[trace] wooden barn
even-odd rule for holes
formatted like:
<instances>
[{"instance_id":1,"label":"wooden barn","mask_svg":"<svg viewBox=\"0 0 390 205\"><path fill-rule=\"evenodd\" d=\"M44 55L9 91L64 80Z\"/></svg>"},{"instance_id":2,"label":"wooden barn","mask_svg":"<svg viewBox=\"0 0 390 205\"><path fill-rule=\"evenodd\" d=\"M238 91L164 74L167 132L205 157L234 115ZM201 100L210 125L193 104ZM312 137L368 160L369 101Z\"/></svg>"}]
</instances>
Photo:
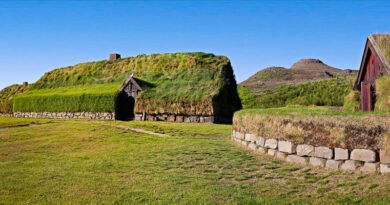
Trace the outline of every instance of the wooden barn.
<instances>
[{"instance_id":1,"label":"wooden barn","mask_svg":"<svg viewBox=\"0 0 390 205\"><path fill-rule=\"evenodd\" d=\"M354 86L354 90L359 90L361 94L361 111L370 111L374 110L375 103L377 99L375 84L376 80L382 76L390 74L390 65L388 60L390 52L390 48L388 47L387 43L390 39L390 35L386 34L377 34L373 35L369 35L367 39L363 55L359 72L357 79Z\"/></svg>"}]
</instances>

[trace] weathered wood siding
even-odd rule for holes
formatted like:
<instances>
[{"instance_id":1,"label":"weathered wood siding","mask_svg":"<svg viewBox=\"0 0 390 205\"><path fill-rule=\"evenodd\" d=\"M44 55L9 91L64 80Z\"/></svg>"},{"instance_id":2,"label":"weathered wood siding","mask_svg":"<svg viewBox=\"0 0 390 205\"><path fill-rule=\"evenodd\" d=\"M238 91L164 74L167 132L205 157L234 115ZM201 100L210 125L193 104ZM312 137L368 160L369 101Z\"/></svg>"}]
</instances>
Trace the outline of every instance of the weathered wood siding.
<instances>
[{"instance_id":1,"label":"weathered wood siding","mask_svg":"<svg viewBox=\"0 0 390 205\"><path fill-rule=\"evenodd\" d=\"M367 82L363 82L362 84L361 82L361 99L365 99L361 101L361 107L362 111L368 111L373 110L373 99L372 86L371 84Z\"/></svg>"},{"instance_id":2,"label":"weathered wood siding","mask_svg":"<svg viewBox=\"0 0 390 205\"><path fill-rule=\"evenodd\" d=\"M383 68L377 59L373 54L371 51L367 61L363 75L363 81L361 82L368 82L372 84L374 84L376 79L383 75L384 75L385 72Z\"/></svg>"},{"instance_id":3,"label":"weathered wood siding","mask_svg":"<svg viewBox=\"0 0 390 205\"><path fill-rule=\"evenodd\" d=\"M386 74L386 71L383 64L379 59L378 55L372 45L370 41L367 41L366 47L362 61L362 66L359 78L360 80L357 87L361 92L361 107L362 111L369 111L374 110L375 100L376 102L375 85L375 80Z\"/></svg>"}]
</instances>

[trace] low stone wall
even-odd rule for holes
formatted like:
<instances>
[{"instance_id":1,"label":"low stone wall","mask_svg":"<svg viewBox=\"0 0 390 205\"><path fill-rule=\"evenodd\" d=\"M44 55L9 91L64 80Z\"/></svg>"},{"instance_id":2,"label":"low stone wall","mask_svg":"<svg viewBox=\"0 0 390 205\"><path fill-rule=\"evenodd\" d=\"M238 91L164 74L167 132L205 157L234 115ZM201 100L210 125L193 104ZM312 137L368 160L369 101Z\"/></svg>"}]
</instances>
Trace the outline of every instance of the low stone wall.
<instances>
[{"instance_id":1,"label":"low stone wall","mask_svg":"<svg viewBox=\"0 0 390 205\"><path fill-rule=\"evenodd\" d=\"M107 120L111 120L115 119L115 113L107 112L91 113L93 112L18 112L11 114L11 117L26 118L45 118L66 119L96 119Z\"/></svg>"},{"instance_id":2,"label":"low stone wall","mask_svg":"<svg viewBox=\"0 0 390 205\"><path fill-rule=\"evenodd\" d=\"M273 156L279 159L298 164L304 165L308 165L330 169L338 169L348 171L358 171L368 173L380 172L383 173L390 173L390 152L387 153L382 150L378 151L367 149L355 149L351 150L340 148L331 148L323 146L314 146L306 144L295 144L289 141L273 139L266 139L260 136L257 136L253 134L233 130L232 134L233 140L256 152Z\"/></svg>"},{"instance_id":3,"label":"low stone wall","mask_svg":"<svg viewBox=\"0 0 390 205\"><path fill-rule=\"evenodd\" d=\"M176 122L195 123L213 123L217 121L219 117L209 116L194 116L174 115L170 115L166 114L158 115L151 115L143 113L136 113L135 116L134 120L139 121L161 121Z\"/></svg>"},{"instance_id":4,"label":"low stone wall","mask_svg":"<svg viewBox=\"0 0 390 205\"><path fill-rule=\"evenodd\" d=\"M4 113L0 113L0 117L14 117L14 115L12 114Z\"/></svg>"},{"instance_id":5,"label":"low stone wall","mask_svg":"<svg viewBox=\"0 0 390 205\"><path fill-rule=\"evenodd\" d=\"M12 117L25 118L45 118L68 119L81 119L83 118L88 119L115 120L115 113L107 112L91 113L93 112L17 112L12 114L8 114L0 113L0 116ZM227 119L216 116L194 116L172 115L165 114L163 115L155 115L139 114L140 113L134 115L134 120L139 121L162 121L173 122L196 123L213 123L217 122L222 123L229 123Z\"/></svg>"}]
</instances>

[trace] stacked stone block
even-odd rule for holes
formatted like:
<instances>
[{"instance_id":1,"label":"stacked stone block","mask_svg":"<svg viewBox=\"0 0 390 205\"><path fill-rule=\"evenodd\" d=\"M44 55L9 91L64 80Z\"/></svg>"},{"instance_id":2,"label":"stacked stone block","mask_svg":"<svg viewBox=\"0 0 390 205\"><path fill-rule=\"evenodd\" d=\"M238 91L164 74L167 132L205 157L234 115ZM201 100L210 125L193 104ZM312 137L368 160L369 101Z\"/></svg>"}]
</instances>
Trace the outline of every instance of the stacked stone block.
<instances>
[{"instance_id":1,"label":"stacked stone block","mask_svg":"<svg viewBox=\"0 0 390 205\"><path fill-rule=\"evenodd\" d=\"M115 119L115 113L107 112L92 113L90 112L17 112L13 114L13 117L24 118L43 118L64 119L84 119L82 118L90 119L111 120Z\"/></svg>"},{"instance_id":2,"label":"stacked stone block","mask_svg":"<svg viewBox=\"0 0 390 205\"><path fill-rule=\"evenodd\" d=\"M386 173L390 173L390 151L386 152L382 150L379 152L367 149L354 149L350 151L346 149L338 148L333 148L322 146L314 146L306 144L299 144L297 145L289 141L273 139L266 139L261 136L257 136L251 133L247 133L233 130L232 134L234 141L235 141L247 147L252 150L263 154L267 154L286 161L302 165L309 165L321 168L334 169L339 169L347 171L358 171L366 173L373 173L377 172Z\"/></svg>"},{"instance_id":3,"label":"stacked stone block","mask_svg":"<svg viewBox=\"0 0 390 205\"><path fill-rule=\"evenodd\" d=\"M212 116L189 116L177 115L159 114L151 115L149 114L135 113L134 120L137 121L160 121L177 122L196 123L213 123L219 120Z\"/></svg>"},{"instance_id":4,"label":"stacked stone block","mask_svg":"<svg viewBox=\"0 0 390 205\"><path fill-rule=\"evenodd\" d=\"M14 117L14 115L12 114L4 113L0 113L0 117Z\"/></svg>"},{"instance_id":5,"label":"stacked stone block","mask_svg":"<svg viewBox=\"0 0 390 205\"><path fill-rule=\"evenodd\" d=\"M12 114L6 114L0 113L0 116L12 117L25 118L45 118L68 119L79 119L77 118L108 120L115 120L115 113L107 112L100 112L96 113L88 112L17 112ZM159 115L147 115L143 116L142 114L135 114L134 120L139 121L163 121L176 122L199 123L213 123L215 119L214 120L214 116L189 116L169 115L165 114Z\"/></svg>"}]
</instances>

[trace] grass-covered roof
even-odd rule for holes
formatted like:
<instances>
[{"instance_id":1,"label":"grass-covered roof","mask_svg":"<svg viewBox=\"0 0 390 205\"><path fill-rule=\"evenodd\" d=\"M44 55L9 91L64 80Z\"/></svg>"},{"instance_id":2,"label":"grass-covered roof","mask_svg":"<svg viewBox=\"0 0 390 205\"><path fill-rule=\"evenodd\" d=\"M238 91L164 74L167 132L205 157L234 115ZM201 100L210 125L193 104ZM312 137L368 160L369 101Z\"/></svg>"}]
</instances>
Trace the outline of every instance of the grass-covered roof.
<instances>
[{"instance_id":1,"label":"grass-covered roof","mask_svg":"<svg viewBox=\"0 0 390 205\"><path fill-rule=\"evenodd\" d=\"M377 34L373 35L373 36L382 53L386 59L389 64L390 62L390 35L388 34Z\"/></svg>"},{"instance_id":2,"label":"grass-covered roof","mask_svg":"<svg viewBox=\"0 0 390 205\"><path fill-rule=\"evenodd\" d=\"M43 105L47 108L32 108L27 105L39 102L33 100L40 98L39 103L45 103L45 98L59 99L65 96L78 96L77 101L85 101L85 95L109 95L114 96L125 79L127 74L132 74L144 89L137 97L135 112L139 112L184 114L211 115L215 114L214 102L221 101L221 93L229 90L222 100L231 106L226 107L227 111L231 113L240 108L238 96L235 89L236 85L229 59L224 56L217 56L200 52L196 53L182 53L162 54L142 55L110 61L106 60L94 62L83 63L72 66L56 69L46 73L31 87L30 91L16 97L14 111L21 111L61 111L61 102L54 103L56 108L50 110L50 105ZM104 111L113 111L112 106L108 106ZM81 111L75 107L65 111Z\"/></svg>"}]
</instances>

